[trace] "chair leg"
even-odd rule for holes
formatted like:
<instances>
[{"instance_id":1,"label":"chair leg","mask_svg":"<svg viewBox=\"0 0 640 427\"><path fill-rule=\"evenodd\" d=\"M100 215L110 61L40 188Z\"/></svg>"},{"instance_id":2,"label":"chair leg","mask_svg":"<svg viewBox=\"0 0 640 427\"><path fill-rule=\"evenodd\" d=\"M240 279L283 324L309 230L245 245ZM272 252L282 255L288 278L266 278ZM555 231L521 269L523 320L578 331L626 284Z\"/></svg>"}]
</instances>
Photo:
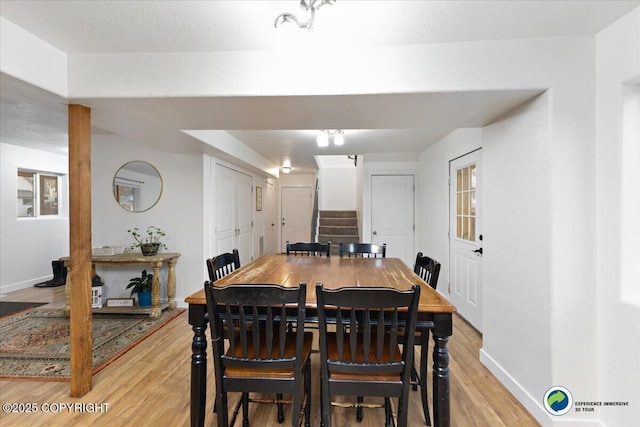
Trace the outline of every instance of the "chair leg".
<instances>
[{"instance_id":1,"label":"chair leg","mask_svg":"<svg viewBox=\"0 0 640 427\"><path fill-rule=\"evenodd\" d=\"M331 427L331 413L330 411L331 407L330 400L330 396L328 386L321 377L321 384L320 388L321 396L321 427Z\"/></svg>"},{"instance_id":2,"label":"chair leg","mask_svg":"<svg viewBox=\"0 0 640 427\"><path fill-rule=\"evenodd\" d=\"M429 411L427 391L427 375L428 353L429 330L427 329L422 331L421 341L420 362L420 372L419 377L423 410L425 421L427 426L431 426Z\"/></svg>"},{"instance_id":3,"label":"chair leg","mask_svg":"<svg viewBox=\"0 0 640 427\"><path fill-rule=\"evenodd\" d=\"M363 396L357 396L356 414L356 418L357 422L361 422L363 419L363 408L361 404L363 403Z\"/></svg>"},{"instance_id":4,"label":"chair leg","mask_svg":"<svg viewBox=\"0 0 640 427\"><path fill-rule=\"evenodd\" d=\"M278 423L283 423L284 419L283 406L282 402L281 402L283 398L283 394L278 393L277 395L276 393L277 409L277 419Z\"/></svg>"},{"instance_id":5,"label":"chair leg","mask_svg":"<svg viewBox=\"0 0 640 427\"><path fill-rule=\"evenodd\" d=\"M304 392L306 397L305 408L305 427L310 427L310 420L311 398L311 373L310 360L309 360L305 371Z\"/></svg>"},{"instance_id":6,"label":"chair leg","mask_svg":"<svg viewBox=\"0 0 640 427\"><path fill-rule=\"evenodd\" d=\"M415 359L415 352L414 355L414 360L412 361L411 374L412 389L415 391L418 389L418 383L420 379L417 372L416 368Z\"/></svg>"},{"instance_id":7,"label":"chair leg","mask_svg":"<svg viewBox=\"0 0 640 427\"><path fill-rule=\"evenodd\" d=\"M227 397L225 393L220 393L222 394L216 396L216 403L214 406L219 407L217 414L218 426L223 427L228 427L228 414Z\"/></svg>"},{"instance_id":8,"label":"chair leg","mask_svg":"<svg viewBox=\"0 0 640 427\"><path fill-rule=\"evenodd\" d=\"M384 399L385 419L385 427L393 427L391 408L390 402L390 398L386 397Z\"/></svg>"},{"instance_id":9,"label":"chair leg","mask_svg":"<svg viewBox=\"0 0 640 427\"><path fill-rule=\"evenodd\" d=\"M249 427L248 411L249 401L249 394L247 393L243 393L242 396L243 417L243 421L242 423L243 427Z\"/></svg>"}]
</instances>

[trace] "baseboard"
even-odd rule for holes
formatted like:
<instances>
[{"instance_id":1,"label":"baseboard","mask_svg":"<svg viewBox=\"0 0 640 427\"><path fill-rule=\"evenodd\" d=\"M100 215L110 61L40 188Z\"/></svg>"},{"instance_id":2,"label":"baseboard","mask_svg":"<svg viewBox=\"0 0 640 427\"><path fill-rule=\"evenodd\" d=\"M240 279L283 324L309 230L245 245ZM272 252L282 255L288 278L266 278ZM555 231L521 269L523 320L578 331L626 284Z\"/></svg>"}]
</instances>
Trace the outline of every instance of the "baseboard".
<instances>
[{"instance_id":1,"label":"baseboard","mask_svg":"<svg viewBox=\"0 0 640 427\"><path fill-rule=\"evenodd\" d=\"M52 274L47 276L44 276L40 278L32 279L27 281L6 285L0 285L0 294L7 294L7 293L27 288L31 287L36 284L47 281L53 278Z\"/></svg>"},{"instance_id":2,"label":"baseboard","mask_svg":"<svg viewBox=\"0 0 640 427\"><path fill-rule=\"evenodd\" d=\"M509 391L541 425L551 427L602 427L602 424L596 420L574 419L564 417L554 417L545 410L542 405L542 397L534 398L507 372L489 355L482 349L480 349L480 361Z\"/></svg>"}]
</instances>

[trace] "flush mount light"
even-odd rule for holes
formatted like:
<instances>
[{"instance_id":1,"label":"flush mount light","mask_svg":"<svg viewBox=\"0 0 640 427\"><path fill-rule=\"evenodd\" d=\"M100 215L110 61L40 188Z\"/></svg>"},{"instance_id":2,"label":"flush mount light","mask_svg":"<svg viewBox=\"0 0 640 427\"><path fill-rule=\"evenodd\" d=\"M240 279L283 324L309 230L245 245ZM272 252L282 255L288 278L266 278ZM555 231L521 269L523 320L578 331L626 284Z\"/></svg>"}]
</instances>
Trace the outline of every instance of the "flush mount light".
<instances>
[{"instance_id":1,"label":"flush mount light","mask_svg":"<svg viewBox=\"0 0 640 427\"><path fill-rule=\"evenodd\" d=\"M329 144L329 140L332 139L334 146L340 146L344 144L344 131L337 129L339 130L320 130L317 135L316 140L318 147L327 147Z\"/></svg>"},{"instance_id":2,"label":"flush mount light","mask_svg":"<svg viewBox=\"0 0 640 427\"><path fill-rule=\"evenodd\" d=\"M336 0L300 0L300 8L310 14L309 18L305 22L301 21L294 15L290 13L283 13L278 16L275 21L274 24L276 28L280 28L288 24L292 24L303 29L312 30L314 25L316 12L324 5L334 5Z\"/></svg>"},{"instance_id":3,"label":"flush mount light","mask_svg":"<svg viewBox=\"0 0 640 427\"><path fill-rule=\"evenodd\" d=\"M292 169L291 166L283 166L282 169L283 173L287 174L290 173L291 169Z\"/></svg>"}]
</instances>

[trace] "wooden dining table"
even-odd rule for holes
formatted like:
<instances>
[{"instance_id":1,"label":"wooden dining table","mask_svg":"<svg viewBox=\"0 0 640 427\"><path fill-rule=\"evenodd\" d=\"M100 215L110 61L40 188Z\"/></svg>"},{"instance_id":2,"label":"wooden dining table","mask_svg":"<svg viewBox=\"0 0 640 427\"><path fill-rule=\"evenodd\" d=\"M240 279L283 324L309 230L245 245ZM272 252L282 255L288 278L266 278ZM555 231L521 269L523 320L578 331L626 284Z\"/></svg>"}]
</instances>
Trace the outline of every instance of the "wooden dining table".
<instances>
[{"instance_id":1,"label":"wooden dining table","mask_svg":"<svg viewBox=\"0 0 640 427\"><path fill-rule=\"evenodd\" d=\"M315 314L317 307L315 284L320 283L327 288L338 288L347 286L392 287L398 289L410 289L413 284L420 284L421 290L418 311L418 328L431 328L434 345L433 352L433 381L432 404L435 427L450 426L450 391L447 342L452 333L452 315L456 309L449 301L423 281L402 260L395 258L362 258L294 256L279 254L259 257L216 282L216 286L232 286L236 284L276 284L293 287L304 281L308 284L307 289L306 308L310 322L316 320ZM207 375L206 332L208 321L206 314L206 300L204 288L185 299L189 306L189 322L193 331L191 363L191 426L204 426L206 399ZM426 383L426 378L421 378L422 386Z\"/></svg>"}]
</instances>

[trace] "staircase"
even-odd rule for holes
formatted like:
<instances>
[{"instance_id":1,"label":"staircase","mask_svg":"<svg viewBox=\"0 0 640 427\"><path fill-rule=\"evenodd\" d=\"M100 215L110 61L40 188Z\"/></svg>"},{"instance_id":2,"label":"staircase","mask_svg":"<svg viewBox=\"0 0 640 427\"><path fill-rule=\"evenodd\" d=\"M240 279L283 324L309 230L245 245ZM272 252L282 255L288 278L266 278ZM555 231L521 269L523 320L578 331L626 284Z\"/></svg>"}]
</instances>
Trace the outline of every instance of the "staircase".
<instances>
[{"instance_id":1,"label":"staircase","mask_svg":"<svg viewBox=\"0 0 640 427\"><path fill-rule=\"evenodd\" d=\"M357 218L357 211L319 211L318 232L318 242L323 243L332 242L331 254L335 255L339 254L339 243L359 242Z\"/></svg>"}]
</instances>

